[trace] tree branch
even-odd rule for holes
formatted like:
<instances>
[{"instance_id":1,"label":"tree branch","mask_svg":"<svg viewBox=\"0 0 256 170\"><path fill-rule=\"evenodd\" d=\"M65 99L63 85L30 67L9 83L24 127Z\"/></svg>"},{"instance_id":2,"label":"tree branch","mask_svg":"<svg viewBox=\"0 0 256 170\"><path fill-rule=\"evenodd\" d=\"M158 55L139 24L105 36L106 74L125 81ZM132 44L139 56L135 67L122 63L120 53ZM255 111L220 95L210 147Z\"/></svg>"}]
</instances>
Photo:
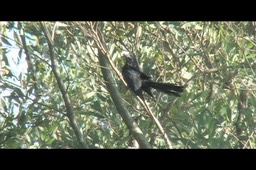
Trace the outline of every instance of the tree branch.
<instances>
[{"instance_id":1,"label":"tree branch","mask_svg":"<svg viewBox=\"0 0 256 170\"><path fill-rule=\"evenodd\" d=\"M152 148L150 144L148 142L143 133L132 118L130 114L126 108L124 102L117 89L114 85L115 84L111 73L107 59L107 58L99 48L98 49L98 53L99 53L98 57L100 64L102 67L101 68L103 75L107 88L118 111L124 121L124 122L132 133L134 137L139 144L141 148Z\"/></svg>"},{"instance_id":2,"label":"tree branch","mask_svg":"<svg viewBox=\"0 0 256 170\"><path fill-rule=\"evenodd\" d=\"M35 75L35 70L33 65L32 64L31 58L29 52L26 41L25 36L25 34L22 28L20 31L20 36L22 43L23 48L25 52L26 58L27 63L28 67L27 69L28 73L31 72L32 80L33 80L33 84L35 92L35 101L38 101L39 100L39 96L37 83L37 79ZM27 81L29 78L29 76L27 76ZM27 82L29 82L28 80Z\"/></svg>"},{"instance_id":3,"label":"tree branch","mask_svg":"<svg viewBox=\"0 0 256 170\"><path fill-rule=\"evenodd\" d=\"M40 22L40 25L46 37L49 49L50 54L51 66L53 72L56 79L57 83L62 95L67 111L67 116L70 122L70 124L72 128L73 129L79 143L82 148L88 148L88 146L86 142L83 137L82 133L79 131L73 110L71 102L66 91L65 92L65 87L63 82L58 72L57 71L55 63L53 48L54 48L53 43L50 38L50 36L49 32L45 29L44 25Z\"/></svg>"}]
</instances>

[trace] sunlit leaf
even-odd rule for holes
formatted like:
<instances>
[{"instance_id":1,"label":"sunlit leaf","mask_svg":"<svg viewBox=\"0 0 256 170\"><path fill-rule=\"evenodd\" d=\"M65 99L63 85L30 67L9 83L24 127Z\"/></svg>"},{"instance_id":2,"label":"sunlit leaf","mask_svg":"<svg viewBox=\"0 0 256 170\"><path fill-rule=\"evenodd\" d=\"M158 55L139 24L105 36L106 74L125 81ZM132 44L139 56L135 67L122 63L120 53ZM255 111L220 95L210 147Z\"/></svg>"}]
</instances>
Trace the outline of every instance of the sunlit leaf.
<instances>
[{"instance_id":1,"label":"sunlit leaf","mask_svg":"<svg viewBox=\"0 0 256 170\"><path fill-rule=\"evenodd\" d=\"M1 41L5 44L11 46L13 45L5 38L6 37L1 36Z\"/></svg>"}]
</instances>

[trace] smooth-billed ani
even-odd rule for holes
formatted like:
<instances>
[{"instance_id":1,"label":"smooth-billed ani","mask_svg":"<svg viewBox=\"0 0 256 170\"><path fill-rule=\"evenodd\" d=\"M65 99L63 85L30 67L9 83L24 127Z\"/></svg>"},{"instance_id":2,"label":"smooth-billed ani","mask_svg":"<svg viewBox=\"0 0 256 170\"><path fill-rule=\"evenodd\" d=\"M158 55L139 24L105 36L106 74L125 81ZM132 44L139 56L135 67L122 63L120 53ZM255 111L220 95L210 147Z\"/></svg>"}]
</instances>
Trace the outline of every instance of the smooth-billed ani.
<instances>
[{"instance_id":1,"label":"smooth-billed ani","mask_svg":"<svg viewBox=\"0 0 256 170\"><path fill-rule=\"evenodd\" d=\"M140 64L136 56L132 53L125 51L120 54L125 57L126 60L125 64L122 69L122 74L125 81L130 89L144 101L144 97L143 96L142 91L144 91L150 95L152 97L154 96L153 95L151 91L151 87L162 92L170 95L171 94L176 96L180 96L180 92L181 94L184 90L184 87L169 83L161 83L152 81L150 76L146 75L142 70L140 66Z\"/></svg>"}]
</instances>

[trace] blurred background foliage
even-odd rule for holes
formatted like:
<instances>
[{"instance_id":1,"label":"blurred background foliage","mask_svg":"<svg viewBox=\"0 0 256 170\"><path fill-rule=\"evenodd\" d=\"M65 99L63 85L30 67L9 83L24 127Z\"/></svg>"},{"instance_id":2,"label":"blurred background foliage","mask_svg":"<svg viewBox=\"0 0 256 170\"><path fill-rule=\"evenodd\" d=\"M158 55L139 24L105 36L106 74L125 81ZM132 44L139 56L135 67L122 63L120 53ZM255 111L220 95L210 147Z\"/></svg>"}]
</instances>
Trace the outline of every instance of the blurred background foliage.
<instances>
[{"instance_id":1,"label":"blurred background foliage","mask_svg":"<svg viewBox=\"0 0 256 170\"><path fill-rule=\"evenodd\" d=\"M186 86L186 91L178 98L154 91L155 100L145 94L148 105L155 114L168 136L174 148L256 148L256 117L255 113L256 101L256 83L255 79L256 69L256 26L254 22L165 22L98 22L101 26L101 35L104 39L106 47L116 68L120 71L125 62L119 54L125 49L120 42L136 54L142 64L144 72L152 76L154 81L173 83ZM47 41L39 22L0 22L0 98L0 148L81 148L67 117L67 108L65 104L51 66ZM98 52L95 46L95 39L85 34L84 30L92 32L91 22L45 22L44 26L49 32L54 48L56 67L71 102L78 128L87 142L88 148L137 148L136 142L119 115L106 87L102 75L97 56ZM134 96L120 80L119 75L112 70L116 87L124 99L128 109L147 139L154 148L167 148L165 141L154 123Z\"/></svg>"}]
</instances>

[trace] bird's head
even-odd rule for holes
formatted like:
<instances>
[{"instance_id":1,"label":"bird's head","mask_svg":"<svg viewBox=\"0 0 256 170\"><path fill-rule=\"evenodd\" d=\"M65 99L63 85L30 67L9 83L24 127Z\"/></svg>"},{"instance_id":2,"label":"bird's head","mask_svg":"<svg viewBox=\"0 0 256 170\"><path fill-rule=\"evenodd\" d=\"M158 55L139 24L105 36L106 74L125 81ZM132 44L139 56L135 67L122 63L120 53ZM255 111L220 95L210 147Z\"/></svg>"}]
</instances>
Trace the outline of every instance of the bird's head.
<instances>
[{"instance_id":1,"label":"bird's head","mask_svg":"<svg viewBox=\"0 0 256 170\"><path fill-rule=\"evenodd\" d=\"M131 53L127 51L122 51L121 54L122 57L128 58L132 58Z\"/></svg>"},{"instance_id":2,"label":"bird's head","mask_svg":"<svg viewBox=\"0 0 256 170\"><path fill-rule=\"evenodd\" d=\"M134 63L134 58L133 54L127 51L123 51L122 50L121 55L125 60L127 64L131 64Z\"/></svg>"},{"instance_id":3,"label":"bird's head","mask_svg":"<svg viewBox=\"0 0 256 170\"><path fill-rule=\"evenodd\" d=\"M123 51L122 53L121 51L121 56L125 58L126 62L126 65L136 68L136 69L141 70L140 65L140 63L137 58L133 53L127 51Z\"/></svg>"}]
</instances>

